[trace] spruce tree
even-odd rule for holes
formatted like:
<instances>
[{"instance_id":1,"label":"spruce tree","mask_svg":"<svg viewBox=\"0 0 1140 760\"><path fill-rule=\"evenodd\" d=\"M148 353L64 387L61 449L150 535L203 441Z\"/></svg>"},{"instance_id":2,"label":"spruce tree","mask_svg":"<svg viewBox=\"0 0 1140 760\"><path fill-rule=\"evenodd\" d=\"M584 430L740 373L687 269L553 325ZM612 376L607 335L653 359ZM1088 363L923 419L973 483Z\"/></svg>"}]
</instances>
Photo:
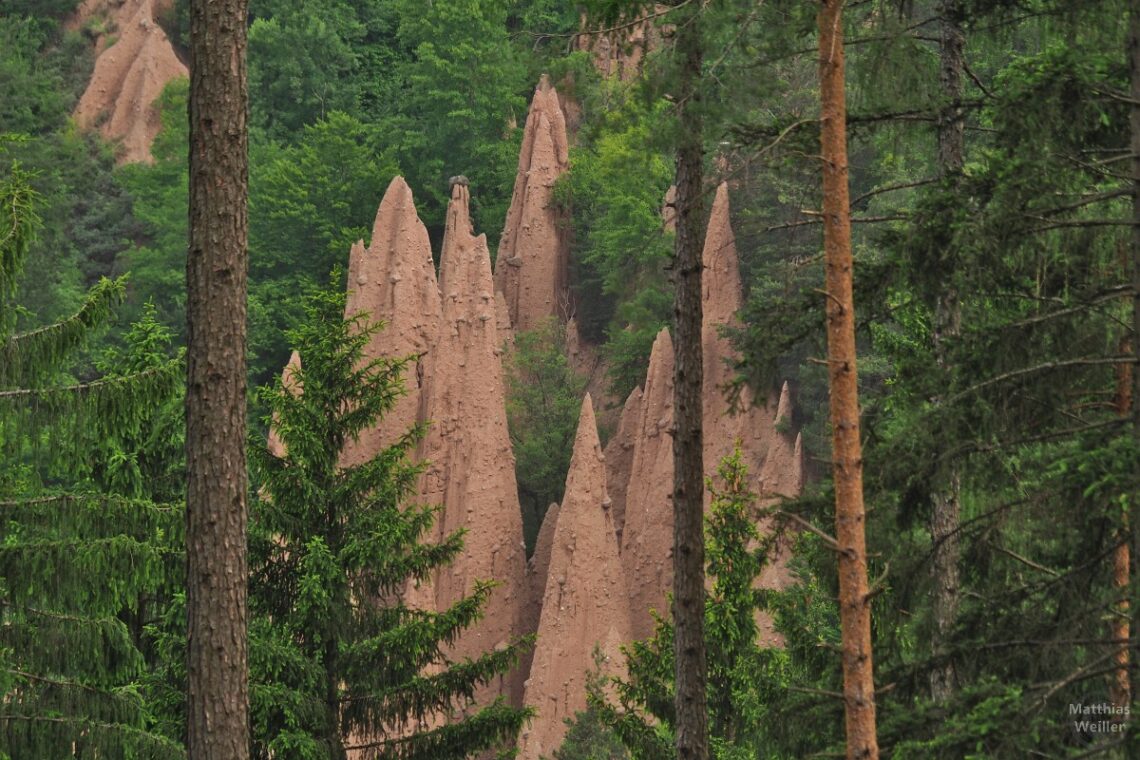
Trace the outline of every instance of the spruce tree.
<instances>
[{"instance_id":1,"label":"spruce tree","mask_svg":"<svg viewBox=\"0 0 1140 760\"><path fill-rule=\"evenodd\" d=\"M78 757L123 758L169 758L183 755L182 746L151 731L149 709L138 689L146 664L127 621L138 611L139 600L169 579L172 560L180 554L181 509L98 489L99 480L85 473L92 449L122 431L135 427L174 392L181 363L163 358L135 372L81 382L68 379L69 364L82 340L103 321L124 292L124 281L103 280L89 292L84 308L66 320L21 333L15 331L15 286L38 224L37 199L26 174L13 166L0 183L0 511L4 515L0 560L0 757L21 758Z\"/></svg>"},{"instance_id":2,"label":"spruce tree","mask_svg":"<svg viewBox=\"0 0 1140 760\"><path fill-rule=\"evenodd\" d=\"M1128 212L1128 70L1120 3L1043 3L1041 19L1026 20L1012 3L961 3L954 16L967 40L962 55L964 98L939 88L935 5L907 7L913 18L865 15L852 6L846 28L861 44L850 48L854 91L849 119L856 212L856 296L866 330L860 348L877 377L861 378L869 515L868 547L874 576L876 674L886 687L878 694L880 739L894 757L1012 756L1119 751L1119 735L1098 737L1054 729L1070 703L1111 701L1122 651L1120 590L1113 567L1137 489L1136 440L1112 399L1117 390L1114 371L1135 361L1119 348L1133 337L1128 299L1133 291L1119 263L1131 222ZM805 304L791 286L746 317L756 342L745 346L751 361L774 358L803 336L817 334L797 311ZM969 159L940 179L938 136L960 118L970 138ZM957 479L961 485L961 521L948 520L931 542L932 518ZM835 709L820 665L798 689L818 689L815 710ZM806 584L835 572L835 558L825 551L803 575ZM817 520L828 485L819 496L809 493L794 509ZM956 604L938 605L939 586L958 586ZM829 622L804 620L824 638L834 630ZM955 561L960 572L957 581L942 569ZM770 293L753 288L754 305ZM886 76L918 84L901 88Z\"/></svg>"},{"instance_id":3,"label":"spruce tree","mask_svg":"<svg viewBox=\"0 0 1140 760\"><path fill-rule=\"evenodd\" d=\"M409 455L423 431L416 428L363 464L341 468L339 455L345 443L375 424L401 393L405 361L363 360L363 350L380 326L368 324L362 315L343 320L344 295L330 290L307 298L305 323L288 334L302 361L286 382L260 390L285 454L276 458L264 442L249 446L257 492L251 537L252 699L255 758L343 758L350 749L363 757L438 760L469 757L485 749L511 744L530 711L512 708L500 699L460 718L477 686L498 678L517 661L523 640L472 661L449 662L442 651L479 617L493 584L484 583L450 609L435 611L411 608L400 599L402 590L459 556L463 537L454 533L437 544L423 543L439 508L408 503L422 468L409 462Z\"/></svg>"},{"instance_id":4,"label":"spruce tree","mask_svg":"<svg viewBox=\"0 0 1140 760\"><path fill-rule=\"evenodd\" d=\"M748 486L749 474L738 450L721 462L715 482L711 484L712 502L704 526L710 587L704 610L708 647L708 713L710 757L720 760L786 756L772 749L771 734L778 726L779 705L785 696L782 688L787 679L788 657L781 648L761 646L757 615L775 610L770 592L757 588L757 582L777 539L773 534L762 538L756 525L761 513ZM598 718L615 731L635 760L665 760L672 757L677 715L674 706L674 622L660 617L653 637L627 647L628 678L615 680L612 698L602 684L592 683L589 714L580 714L578 720Z\"/></svg>"}]
</instances>

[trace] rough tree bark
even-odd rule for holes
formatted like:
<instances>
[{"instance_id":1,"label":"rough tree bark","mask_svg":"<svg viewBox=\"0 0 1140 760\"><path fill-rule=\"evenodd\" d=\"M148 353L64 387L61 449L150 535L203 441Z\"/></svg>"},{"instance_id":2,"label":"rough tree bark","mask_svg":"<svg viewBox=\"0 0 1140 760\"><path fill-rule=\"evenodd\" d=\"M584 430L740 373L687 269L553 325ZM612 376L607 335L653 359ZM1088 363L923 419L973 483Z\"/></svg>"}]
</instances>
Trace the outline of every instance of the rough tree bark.
<instances>
[{"instance_id":1,"label":"rough tree bark","mask_svg":"<svg viewBox=\"0 0 1140 760\"><path fill-rule=\"evenodd\" d=\"M247 496L246 439L246 299L248 159L247 155L246 0L191 0L191 53L189 195L189 246L187 260L187 351L188 379L186 405L187 503L188 712L188 747L190 760L240 760L249 756L246 595L248 578L246 548Z\"/></svg>"},{"instance_id":2,"label":"rough tree bark","mask_svg":"<svg viewBox=\"0 0 1140 760\"><path fill-rule=\"evenodd\" d=\"M1127 46L1127 57L1130 69L1130 135L1132 186L1132 222L1130 246L1132 289L1132 355L1140 358L1140 0L1132 0L1129 4L1129 32ZM1131 409L1133 441L1140 444L1140 373L1134 366L1132 374ZM1132 575L1129 612L1130 630L1140 630L1140 621L1132 618L1140 613L1140 576L1129 568ZM1140 520L1131 515L1131 556L1140 556ZM1140 703L1136 699L1136 690L1132 690L1132 716L1140 715ZM1133 728L1133 749L1135 749L1137 729ZM1134 491L1132 505L1136 505L1136 495ZM1129 644L1129 654L1134 644Z\"/></svg>"},{"instance_id":3,"label":"rough tree bark","mask_svg":"<svg viewBox=\"0 0 1140 760\"><path fill-rule=\"evenodd\" d=\"M932 566L934 595L933 606L934 625L932 651L936 658L945 656L945 643L956 620L959 603L959 577L960 477L956 466L952 463L945 482L933 496L930 524L933 557ZM945 180L954 183L960 178L964 164L965 134L962 110L965 35L960 22L961 0L943 0L938 7L941 18L940 39L940 84L945 105L938 118L938 156L940 173ZM948 284L937 299L933 340L935 357L940 369L947 369L945 339L960 335L961 313L958 292L953 284ZM930 674L931 697L936 701L944 701L952 695L956 678L954 661L947 659L934 666ZM946 234L944 244L951 245L950 235Z\"/></svg>"},{"instance_id":4,"label":"rough tree bark","mask_svg":"<svg viewBox=\"0 0 1140 760\"><path fill-rule=\"evenodd\" d=\"M834 485L836 496L836 538L838 545L839 594L847 747L848 760L878 759L872 655L870 602L868 586L855 339L852 255L846 133L845 70L842 18L843 0L822 0L818 17L821 108L821 151L823 170L823 205L827 332Z\"/></svg>"},{"instance_id":5,"label":"rough tree bark","mask_svg":"<svg viewBox=\"0 0 1140 760\"><path fill-rule=\"evenodd\" d=\"M704 622L705 592L703 519L702 360L701 331L702 312L701 281L704 218L702 117L699 110L700 80L703 52L699 9L693 9L677 20L676 49L679 66L677 93L680 133L676 157L676 232L673 271L675 279L674 323L675 379L674 490L674 585L676 752L678 760L707 760L709 754L707 718L707 676Z\"/></svg>"}]
</instances>

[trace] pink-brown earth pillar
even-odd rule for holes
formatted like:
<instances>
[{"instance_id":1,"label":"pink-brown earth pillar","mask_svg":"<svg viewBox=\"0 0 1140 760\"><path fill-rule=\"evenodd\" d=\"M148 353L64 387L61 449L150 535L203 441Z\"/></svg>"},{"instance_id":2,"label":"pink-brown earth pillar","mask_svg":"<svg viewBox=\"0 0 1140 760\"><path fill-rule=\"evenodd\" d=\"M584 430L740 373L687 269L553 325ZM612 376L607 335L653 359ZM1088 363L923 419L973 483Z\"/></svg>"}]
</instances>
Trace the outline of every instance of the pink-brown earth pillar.
<instances>
[{"instance_id":1,"label":"pink-brown earth pillar","mask_svg":"<svg viewBox=\"0 0 1140 760\"><path fill-rule=\"evenodd\" d=\"M655 337L641 403L641 412L630 473L621 550L621 556L630 595L630 614L632 638L643 639L652 634L654 627L651 609L663 617L669 614L665 595L671 588L673 525L672 511L673 459L671 430L673 425L673 346L668 330L664 329Z\"/></svg>"},{"instance_id":2,"label":"pink-brown earth pillar","mask_svg":"<svg viewBox=\"0 0 1140 760\"><path fill-rule=\"evenodd\" d=\"M738 445L749 473L749 485L763 506L771 505L781 496L798 496L803 478L801 456L795 452L795 434L791 431L792 401L788 384L784 384L774 411L770 402L767 407L755 405L753 391L747 386L742 386L734 400L729 392L736 372L732 365L738 356L722 332L724 327L739 325L736 315L743 302L737 250L731 223L728 186L723 182L717 189L709 220L704 250L702 349L704 366L703 412L705 421L704 458L706 476L715 477L720 461ZM769 588L783 588L791 582L788 543L781 541L775 545L758 583ZM759 615L761 643L778 645L779 641L768 615ZM775 528L771 520L766 520L759 525L763 534ZM706 509L711 501L711 494L706 490Z\"/></svg>"},{"instance_id":3,"label":"pink-brown earth pillar","mask_svg":"<svg viewBox=\"0 0 1140 760\"><path fill-rule=\"evenodd\" d=\"M170 0L84 0L69 25L73 28L84 28L95 37L96 59L92 76L73 113L77 123L83 129L97 129L106 140L120 144L115 157L118 163L151 162L150 148L162 125L157 101L164 87L173 79L188 76L188 70L178 57L166 34L157 22L158 15L172 4Z\"/></svg>"},{"instance_id":4,"label":"pink-brown earth pillar","mask_svg":"<svg viewBox=\"0 0 1140 760\"><path fill-rule=\"evenodd\" d=\"M416 424L427 420L425 391L428 357L439 336L442 308L427 230L417 214L411 189L402 177L397 176L391 182L379 206L368 248L358 241L350 253L345 316L363 314L368 323L384 322L384 328L372 336L365 351L365 360L410 358L402 378L406 392L374 427L364 431L358 440L347 444L342 454L342 465L351 466L368 461L408 432Z\"/></svg>"},{"instance_id":5,"label":"pink-brown earth pillar","mask_svg":"<svg viewBox=\"0 0 1140 760\"><path fill-rule=\"evenodd\" d=\"M607 443L604 452L606 457L607 487L613 503L614 523L619 545L624 527L629 488L638 428L640 422L643 391L640 387L635 387L626 400L622 408L617 428Z\"/></svg>"},{"instance_id":6,"label":"pink-brown earth pillar","mask_svg":"<svg viewBox=\"0 0 1140 760\"><path fill-rule=\"evenodd\" d=\"M517 331L533 330L552 315L564 321L570 316L568 278L569 252L564 216L553 203L553 184L569 167L565 119L555 90L544 75L535 92L525 127L513 194L496 259L494 275L495 290L503 293L513 328Z\"/></svg>"},{"instance_id":7,"label":"pink-brown earth pillar","mask_svg":"<svg viewBox=\"0 0 1140 760\"><path fill-rule=\"evenodd\" d=\"M721 331L724 327L738 325L736 314L742 303L742 292L735 238L731 227L728 188L723 182L717 189L710 216L703 252L704 274L702 278L703 302L702 342L704 372L703 417L705 422L704 457L706 477L714 475L721 459L731 453L739 441L752 484L757 483L775 431L771 410L754 405L751 389L744 385L735 401L730 398L729 389L737 373L731 363L739 357ZM711 496L706 490L706 507Z\"/></svg>"},{"instance_id":8,"label":"pink-brown earth pillar","mask_svg":"<svg viewBox=\"0 0 1140 760\"><path fill-rule=\"evenodd\" d=\"M587 394L582 404L578 428L563 501L558 514L533 664L526 686L525 703L537 709L536 719L522 731L519 742L520 760L548 759L561 745L566 732L565 720L586 708L586 678L592 673L608 676L623 674L624 658L618 647L629 638L628 601L624 576L614 536L612 505L607 495L605 459L600 446L591 397Z\"/></svg>"},{"instance_id":9,"label":"pink-brown earth pillar","mask_svg":"<svg viewBox=\"0 0 1140 760\"><path fill-rule=\"evenodd\" d=\"M436 609L446 609L473 590L476 580L492 580L501 584L493 590L483 618L464 633L448 654L453 658L472 657L508 644L527 631L522 611L529 599L525 575L525 554L513 456L507 429L500 348L488 248L485 235L474 236L469 215L469 195L466 185L454 184L448 210L440 270L442 309L439 339L428 363L426 392L430 429L422 449L428 464L421 495L426 503L443 505L438 536L466 529L464 552L453 564L436 572L433 588ZM484 689L476 696L482 704L499 693L520 704L523 674L517 672L504 682Z\"/></svg>"},{"instance_id":10,"label":"pink-brown earth pillar","mask_svg":"<svg viewBox=\"0 0 1140 760\"><path fill-rule=\"evenodd\" d=\"M297 351L293 351L282 373L282 387L295 396L301 392L300 372L301 368L301 360ZM286 445L276 430L278 418L274 413L269 429L267 440L267 448L272 455L278 458L284 458L287 453Z\"/></svg>"}]
</instances>

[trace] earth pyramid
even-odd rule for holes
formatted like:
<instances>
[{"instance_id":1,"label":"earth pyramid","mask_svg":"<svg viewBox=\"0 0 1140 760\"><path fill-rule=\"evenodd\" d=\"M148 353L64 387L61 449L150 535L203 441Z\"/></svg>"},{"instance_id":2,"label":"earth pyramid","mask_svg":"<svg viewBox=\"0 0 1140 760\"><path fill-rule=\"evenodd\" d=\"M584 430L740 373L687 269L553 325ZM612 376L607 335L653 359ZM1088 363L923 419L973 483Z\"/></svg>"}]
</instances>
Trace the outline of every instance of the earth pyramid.
<instances>
[{"instance_id":1,"label":"earth pyramid","mask_svg":"<svg viewBox=\"0 0 1140 760\"><path fill-rule=\"evenodd\" d=\"M373 335L365 351L365 360L411 358L402 378L406 392L372 429L364 431L358 440L347 444L342 455L342 464L349 466L365 462L393 443L414 425L427 420L425 391L427 355L438 339L442 309L427 229L417 215L411 190L403 178L398 176L391 181L381 202L373 226L370 244L366 249L360 240L351 249L348 271L348 295L345 312L346 317L364 313L368 323L383 321L384 328Z\"/></svg>"},{"instance_id":2,"label":"earth pyramid","mask_svg":"<svg viewBox=\"0 0 1140 760\"><path fill-rule=\"evenodd\" d=\"M738 357L727 338L720 333L724 327L738 325L736 314L742 304L742 290L735 239L730 223L728 187L722 183L717 189L710 216L702 257L703 262L702 291L703 416L705 429L703 458L706 476L713 476L721 459L730 454L738 441L752 481L757 482L775 434L775 423L769 410L754 405L752 391L743 385L736 400L731 400L729 390L736 373L731 363ZM711 498L706 488L706 509Z\"/></svg>"},{"instance_id":3,"label":"earth pyramid","mask_svg":"<svg viewBox=\"0 0 1140 760\"><path fill-rule=\"evenodd\" d=\"M527 568L528 580L531 590L531 599L526 618L531 621L528 630L537 630L549 569L560 505L553 502L548 508L544 516L536 541L533 553L528 562Z\"/></svg>"},{"instance_id":4,"label":"earth pyramid","mask_svg":"<svg viewBox=\"0 0 1140 760\"><path fill-rule=\"evenodd\" d=\"M503 293L513 329L521 331L534 329L552 315L564 321L569 317L568 288L569 247L562 214L553 202L554 183L569 167L567 133L564 115L555 89L544 76L535 91L525 127L513 193L499 247L494 274L494 290Z\"/></svg>"},{"instance_id":5,"label":"earth pyramid","mask_svg":"<svg viewBox=\"0 0 1140 760\"><path fill-rule=\"evenodd\" d=\"M301 369L301 360L298 351L293 351L282 373L282 386L293 395L301 392L301 385L299 373ZM269 428L267 440L267 448L272 455L279 458L283 458L287 452L286 446L276 430L277 418L275 413Z\"/></svg>"},{"instance_id":6,"label":"earth pyramid","mask_svg":"<svg viewBox=\"0 0 1140 760\"><path fill-rule=\"evenodd\" d=\"M643 392L640 387L635 387L626 400L621 412L617 429L608 442L605 449L608 491L613 502L614 523L619 545L624 527L629 486L638 426L640 419Z\"/></svg>"},{"instance_id":7,"label":"earth pyramid","mask_svg":"<svg viewBox=\"0 0 1140 760\"><path fill-rule=\"evenodd\" d=\"M650 609L667 616L666 592L671 588L673 531L672 499L674 467L672 446L674 363L673 346L668 329L661 329L653 344L643 394L629 481L637 486L627 496L621 548L621 556L630 597L630 616L633 639L644 639L653 633L654 625Z\"/></svg>"},{"instance_id":8,"label":"earth pyramid","mask_svg":"<svg viewBox=\"0 0 1140 760\"><path fill-rule=\"evenodd\" d=\"M802 439L800 434L792 432L792 403L789 385L786 381L782 387L773 423L774 431L763 466L760 472L760 491L765 494L791 497L799 495L803 480Z\"/></svg>"},{"instance_id":9,"label":"earth pyramid","mask_svg":"<svg viewBox=\"0 0 1140 760\"><path fill-rule=\"evenodd\" d=\"M739 443L753 489L764 503L771 503L776 496L797 496L803 483L802 442L790 432L792 399L786 382L774 416L768 408L754 405L751 389L743 385L734 396L729 392L734 383L736 354L722 329L736 324L736 315L743 302L735 238L730 224L728 188L724 183L716 191L703 249L702 318L704 469L707 477L714 477L719 463ZM666 595L672 584L672 455L673 355L667 332L662 331L653 347L642 397L639 422L630 429L624 415L612 444L615 457L610 472L615 483L622 483L625 467L618 458L631 439L633 451L625 487L624 524L619 523L623 561L631 594L630 612L634 639L652 635L654 625L650 610L667 615ZM786 547L781 546L761 578L761 585L780 588L790 580ZM761 620L765 639L774 642L770 620ZM705 507L712 501L706 488Z\"/></svg>"},{"instance_id":10,"label":"earth pyramid","mask_svg":"<svg viewBox=\"0 0 1140 760\"><path fill-rule=\"evenodd\" d=\"M519 758L528 760L550 757L561 745L567 728L563 720L586 708L586 678L600 668L604 676L622 674L620 645L629 639L628 596L615 537L611 502L607 495L605 459L600 446L591 398L588 393L583 401L565 493L557 519L533 663L525 692L525 702L537 709L537 718L520 734Z\"/></svg>"},{"instance_id":11,"label":"earth pyramid","mask_svg":"<svg viewBox=\"0 0 1140 760\"><path fill-rule=\"evenodd\" d=\"M450 566L439 569L432 585L436 609L444 610L475 589L477 581L497 581L480 621L464 632L449 653L452 658L473 657L508 644L527 631L523 614L529 596L525 574L525 554L513 456L507 429L500 347L488 249L485 236L473 234L469 212L469 195L467 186L455 183L447 213L440 270L442 308L439 338L429 363L425 393L430 427L420 453L428 461L420 496L425 503L442 505L437 537L466 529L464 553ZM516 672L509 682L486 688L477 697L480 702L501 693L520 704L523 674Z\"/></svg>"},{"instance_id":12,"label":"earth pyramid","mask_svg":"<svg viewBox=\"0 0 1140 760\"><path fill-rule=\"evenodd\" d=\"M91 78L75 109L76 122L83 129L98 129L107 140L120 143L117 159L118 163L151 162L150 148L162 125L157 100L166 84L175 78L188 76L188 69L178 58L168 37L157 21L158 15L172 4L167 0L84 0L70 25L76 29L93 23L106 30L96 35L97 58Z\"/></svg>"}]
</instances>

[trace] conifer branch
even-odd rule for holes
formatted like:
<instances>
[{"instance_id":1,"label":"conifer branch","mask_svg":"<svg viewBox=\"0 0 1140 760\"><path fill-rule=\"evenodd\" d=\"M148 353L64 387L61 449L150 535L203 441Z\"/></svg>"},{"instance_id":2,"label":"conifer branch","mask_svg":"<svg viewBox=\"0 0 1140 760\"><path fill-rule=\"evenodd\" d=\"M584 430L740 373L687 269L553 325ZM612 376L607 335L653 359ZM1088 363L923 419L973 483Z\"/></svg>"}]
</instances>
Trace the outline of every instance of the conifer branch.
<instances>
[{"instance_id":1,"label":"conifer branch","mask_svg":"<svg viewBox=\"0 0 1140 760\"><path fill-rule=\"evenodd\" d=\"M1137 364L1140 360L1130 354L1111 357L1088 357L1076 359L1044 362L1030 367L1006 372L974 385L948 398L945 403L951 404L965 397L988 387L1021 377L1038 373L1073 367L1130 364Z\"/></svg>"},{"instance_id":2,"label":"conifer branch","mask_svg":"<svg viewBox=\"0 0 1140 760\"><path fill-rule=\"evenodd\" d=\"M70 351L76 347L91 329L106 319L114 305L123 299L125 292L125 276L115 280L103 279L88 293L85 303L77 312L59 322L30 331L11 335L0 347L0 384L12 384L27 374L30 366L40 370L53 367Z\"/></svg>"}]
</instances>

